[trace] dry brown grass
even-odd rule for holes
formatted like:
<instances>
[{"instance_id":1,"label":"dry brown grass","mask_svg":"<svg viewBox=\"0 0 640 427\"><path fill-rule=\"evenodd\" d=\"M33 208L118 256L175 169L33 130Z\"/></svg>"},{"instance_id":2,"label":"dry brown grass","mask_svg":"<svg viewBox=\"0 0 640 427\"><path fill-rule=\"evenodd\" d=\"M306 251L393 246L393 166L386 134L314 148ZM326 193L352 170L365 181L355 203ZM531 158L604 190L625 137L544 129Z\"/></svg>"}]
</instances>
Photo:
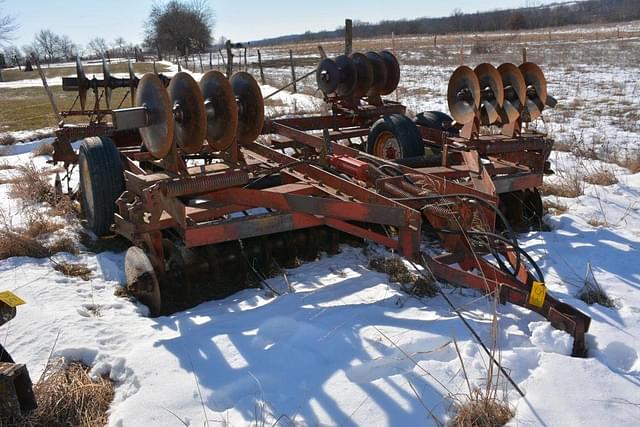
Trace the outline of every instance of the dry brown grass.
<instances>
[{"instance_id":1,"label":"dry brown grass","mask_svg":"<svg viewBox=\"0 0 640 427\"><path fill-rule=\"evenodd\" d=\"M544 211L554 215L560 215L568 211L568 207L567 205L557 201L545 200L543 202L543 207Z\"/></svg>"},{"instance_id":2,"label":"dry brown grass","mask_svg":"<svg viewBox=\"0 0 640 427\"><path fill-rule=\"evenodd\" d=\"M0 170L10 170L15 169L15 165L12 165L5 161L1 162L0 163Z\"/></svg>"},{"instance_id":3,"label":"dry brown grass","mask_svg":"<svg viewBox=\"0 0 640 427\"><path fill-rule=\"evenodd\" d=\"M618 180L614 172L609 168L602 167L595 170L587 174L583 177L584 181L590 184L596 185L607 186L612 185L618 183Z\"/></svg>"},{"instance_id":4,"label":"dry brown grass","mask_svg":"<svg viewBox=\"0 0 640 427\"><path fill-rule=\"evenodd\" d=\"M428 280L423 276L410 272L400 257L374 257L369 260L369 268L379 272L388 274L391 281L410 285L409 292L414 295L432 297L437 294L437 286L432 280Z\"/></svg>"},{"instance_id":5,"label":"dry brown grass","mask_svg":"<svg viewBox=\"0 0 640 427\"><path fill-rule=\"evenodd\" d=\"M13 230L6 228L0 229L0 260L12 257L21 257L19 256L38 258L47 258L59 252L65 252L77 254L77 249L75 244L69 237L57 238L50 242L44 242L41 240L31 237L24 230Z\"/></svg>"},{"instance_id":6,"label":"dry brown grass","mask_svg":"<svg viewBox=\"0 0 640 427\"><path fill-rule=\"evenodd\" d=\"M71 277L79 277L86 281L90 280L92 272L85 263L78 263L60 262L54 261L53 266L54 270L58 271L66 276Z\"/></svg>"},{"instance_id":7,"label":"dry brown grass","mask_svg":"<svg viewBox=\"0 0 640 427\"><path fill-rule=\"evenodd\" d=\"M15 137L11 134L7 133L2 133L4 134L0 134L0 145L5 146L13 145L17 142Z\"/></svg>"},{"instance_id":8,"label":"dry brown grass","mask_svg":"<svg viewBox=\"0 0 640 427\"><path fill-rule=\"evenodd\" d=\"M54 148L52 144L47 143L43 143L38 146L31 152L34 157L48 155L52 155L54 151Z\"/></svg>"},{"instance_id":9,"label":"dry brown grass","mask_svg":"<svg viewBox=\"0 0 640 427\"><path fill-rule=\"evenodd\" d=\"M94 380L89 375L90 368L79 362L73 362L66 365L61 361L57 361L48 364L40 381L34 385L34 391L39 407L21 422L24 427L65 426L72 426L93 427L106 425L108 421L108 416L107 412L114 396L114 384L106 375Z\"/></svg>"},{"instance_id":10,"label":"dry brown grass","mask_svg":"<svg viewBox=\"0 0 640 427\"><path fill-rule=\"evenodd\" d=\"M51 234L63 228L62 224L33 207L22 210L24 221L23 226L15 227L8 221L7 216L4 212L0 212L0 216L4 220L0 224L0 259L21 256L40 258L45 258L59 252L77 253L77 249L73 240L67 237L60 237L48 238Z\"/></svg>"},{"instance_id":11,"label":"dry brown grass","mask_svg":"<svg viewBox=\"0 0 640 427\"><path fill-rule=\"evenodd\" d=\"M545 183L542 188L543 195L553 195L561 197L573 198L578 197L584 194L584 189L583 185L576 183L571 183L566 182L562 183Z\"/></svg>"},{"instance_id":12,"label":"dry brown grass","mask_svg":"<svg viewBox=\"0 0 640 427\"><path fill-rule=\"evenodd\" d=\"M640 153L637 152L632 154L628 154L621 158L615 159L615 163L621 166L626 168L633 174L640 173Z\"/></svg>"},{"instance_id":13,"label":"dry brown grass","mask_svg":"<svg viewBox=\"0 0 640 427\"><path fill-rule=\"evenodd\" d=\"M12 197L21 199L26 202L55 204L56 197L53 186L50 184L48 176L51 171L47 171L37 168L33 162L28 163L17 167L20 173L19 179L15 179L9 193Z\"/></svg>"},{"instance_id":14,"label":"dry brown grass","mask_svg":"<svg viewBox=\"0 0 640 427\"><path fill-rule=\"evenodd\" d=\"M49 179L49 175L59 172L58 168L46 169L39 169L32 161L26 164L17 166L20 175L7 181L12 184L9 194L13 197L20 199L27 204L40 203L45 203L51 206L50 214L54 216L63 215L79 212L79 207L68 195L56 194L55 190Z\"/></svg>"},{"instance_id":15,"label":"dry brown grass","mask_svg":"<svg viewBox=\"0 0 640 427\"><path fill-rule=\"evenodd\" d=\"M596 281L590 262L587 265L587 272L583 286L577 294L578 298L590 305L597 303L605 307L612 308L616 307L615 301L609 296L601 285Z\"/></svg>"},{"instance_id":16,"label":"dry brown grass","mask_svg":"<svg viewBox=\"0 0 640 427\"><path fill-rule=\"evenodd\" d=\"M447 425L459 427L490 427L503 426L513 417L514 413L506 401L502 401L495 398L487 398L485 394L479 389L475 388L467 397L467 400L461 403L456 402L452 408L455 415Z\"/></svg>"}]
</instances>

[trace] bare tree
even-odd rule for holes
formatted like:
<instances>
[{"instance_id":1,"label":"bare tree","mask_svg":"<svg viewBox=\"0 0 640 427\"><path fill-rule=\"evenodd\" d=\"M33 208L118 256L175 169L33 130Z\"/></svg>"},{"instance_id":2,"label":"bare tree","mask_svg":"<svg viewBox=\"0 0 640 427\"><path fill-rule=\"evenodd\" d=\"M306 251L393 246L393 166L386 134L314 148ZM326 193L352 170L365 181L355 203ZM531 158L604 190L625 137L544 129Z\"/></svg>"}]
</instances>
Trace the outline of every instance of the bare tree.
<instances>
[{"instance_id":1,"label":"bare tree","mask_svg":"<svg viewBox=\"0 0 640 427\"><path fill-rule=\"evenodd\" d=\"M8 64L15 64L16 62L16 58L19 60L22 56L22 54L20 50L17 46L13 45L8 45L10 46L6 46L3 50L3 53Z\"/></svg>"},{"instance_id":2,"label":"bare tree","mask_svg":"<svg viewBox=\"0 0 640 427\"><path fill-rule=\"evenodd\" d=\"M58 48L60 55L64 57L68 61L75 53L77 49L76 45L75 45L68 35L61 35L58 40Z\"/></svg>"},{"instance_id":3,"label":"bare tree","mask_svg":"<svg viewBox=\"0 0 640 427\"><path fill-rule=\"evenodd\" d=\"M206 0L192 0L188 2L177 0L172 0L165 4L154 4L146 23L145 36L145 42L147 46L156 49L160 58L162 51L169 52L177 51L180 55L184 55L191 51L201 51L207 48L211 42L211 34L214 24L214 14Z\"/></svg>"},{"instance_id":4,"label":"bare tree","mask_svg":"<svg viewBox=\"0 0 640 427\"><path fill-rule=\"evenodd\" d=\"M95 54L96 56L101 57L105 55L108 51L108 47L107 43L105 39L100 37L97 37L89 41L87 45L87 49Z\"/></svg>"},{"instance_id":5,"label":"bare tree","mask_svg":"<svg viewBox=\"0 0 640 427\"><path fill-rule=\"evenodd\" d=\"M5 14L5 13L2 9L2 5L4 2L4 0L0 0L0 46L9 41L13 38L13 33L18 29L18 25L17 25L13 16Z\"/></svg>"},{"instance_id":6,"label":"bare tree","mask_svg":"<svg viewBox=\"0 0 640 427\"><path fill-rule=\"evenodd\" d=\"M35 44L39 45L42 52L44 53L45 59L49 65L53 60L54 60L59 48L60 41L60 37L48 29L43 29L38 32L35 36Z\"/></svg>"},{"instance_id":7,"label":"bare tree","mask_svg":"<svg viewBox=\"0 0 640 427\"><path fill-rule=\"evenodd\" d=\"M123 37L118 37L113 41L112 46L112 50L118 55L123 57L126 56L127 52L128 51L132 49L132 48L126 41Z\"/></svg>"}]
</instances>

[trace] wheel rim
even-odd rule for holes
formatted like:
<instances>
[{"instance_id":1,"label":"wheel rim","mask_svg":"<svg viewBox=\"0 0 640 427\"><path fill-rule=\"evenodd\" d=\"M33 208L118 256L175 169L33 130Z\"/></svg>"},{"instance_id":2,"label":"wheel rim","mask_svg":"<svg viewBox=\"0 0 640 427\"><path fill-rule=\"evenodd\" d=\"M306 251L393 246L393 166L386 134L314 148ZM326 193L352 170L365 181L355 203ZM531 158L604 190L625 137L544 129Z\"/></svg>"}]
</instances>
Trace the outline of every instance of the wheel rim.
<instances>
[{"instance_id":1,"label":"wheel rim","mask_svg":"<svg viewBox=\"0 0 640 427\"><path fill-rule=\"evenodd\" d=\"M94 200L92 188L91 175L89 169L88 163L86 160L81 162L81 171L82 193L82 199L84 200L83 207L86 219L91 225L93 220L94 210Z\"/></svg>"},{"instance_id":2,"label":"wheel rim","mask_svg":"<svg viewBox=\"0 0 640 427\"><path fill-rule=\"evenodd\" d=\"M376 140L374 146L374 155L381 158L390 160L394 160L402 158L402 152L398 141L393 133L389 131L382 131Z\"/></svg>"}]
</instances>

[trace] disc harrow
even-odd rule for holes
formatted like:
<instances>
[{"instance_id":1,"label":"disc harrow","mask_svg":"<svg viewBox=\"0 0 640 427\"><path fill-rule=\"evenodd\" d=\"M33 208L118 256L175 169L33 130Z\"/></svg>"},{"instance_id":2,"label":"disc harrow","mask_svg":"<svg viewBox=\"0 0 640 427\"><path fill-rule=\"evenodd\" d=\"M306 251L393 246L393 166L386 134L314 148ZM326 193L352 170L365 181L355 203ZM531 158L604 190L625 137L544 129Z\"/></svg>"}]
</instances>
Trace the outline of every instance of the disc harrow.
<instances>
[{"instance_id":1,"label":"disc harrow","mask_svg":"<svg viewBox=\"0 0 640 427\"><path fill-rule=\"evenodd\" d=\"M480 65L474 69L459 67L449 83L448 99L453 119L437 111L423 114L413 121L404 115L404 105L381 98L395 91L400 79L400 67L394 55L385 51L323 59L317 70L318 85L332 109L332 114L281 119L265 119L263 97L254 77L241 71L228 80L221 73L209 72L198 82L183 72L171 77L168 88L156 74L148 73L137 81L134 106L104 113L112 120L99 123L114 137L91 142L93 152L118 153L124 179L115 201L106 207L97 199L83 197L86 217L116 206L112 230L132 243L125 260L128 288L154 315L165 314L231 293L248 282L260 282L269 274L317 257L320 252L337 253L341 240L377 242L422 266L440 280L479 290L535 311L574 337L574 355L583 355L590 318L547 293L541 271L519 246L507 215L501 209L501 197L519 191L533 191L541 184L547 141L536 134L484 139L472 131L482 124L503 126L532 119L535 105L540 113L546 104L546 85L532 67ZM90 182L83 188L113 189L113 183L88 172L101 167L100 156L87 156L88 148L81 151L81 182ZM74 164L62 139L55 146L54 160ZM380 139L386 144L382 155L373 155ZM91 85L78 73L78 90ZM136 132L139 138L120 138L124 132ZM523 162L509 156L527 153Z\"/></svg>"}]
</instances>

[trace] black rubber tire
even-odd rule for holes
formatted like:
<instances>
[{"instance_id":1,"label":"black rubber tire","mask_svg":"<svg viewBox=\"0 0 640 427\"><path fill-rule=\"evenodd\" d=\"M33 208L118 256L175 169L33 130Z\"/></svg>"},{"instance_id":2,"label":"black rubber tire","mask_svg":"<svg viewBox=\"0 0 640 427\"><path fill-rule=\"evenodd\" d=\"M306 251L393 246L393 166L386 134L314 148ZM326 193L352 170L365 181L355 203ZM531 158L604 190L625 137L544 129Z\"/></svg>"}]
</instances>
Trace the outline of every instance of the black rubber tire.
<instances>
[{"instance_id":1,"label":"black rubber tire","mask_svg":"<svg viewBox=\"0 0 640 427\"><path fill-rule=\"evenodd\" d=\"M418 114L414 120L414 122L418 125L438 130L457 134L459 132L455 129L450 127L453 120L449 115L443 112L437 111L426 111Z\"/></svg>"},{"instance_id":2,"label":"black rubber tire","mask_svg":"<svg viewBox=\"0 0 640 427\"><path fill-rule=\"evenodd\" d=\"M119 152L111 139L103 137L90 137L84 139L80 147L79 154L80 188L80 200L83 213L86 219L88 228L100 237L111 234L111 226L114 221L114 214L116 210L116 201L125 190L123 170Z\"/></svg>"},{"instance_id":3,"label":"black rubber tire","mask_svg":"<svg viewBox=\"0 0 640 427\"><path fill-rule=\"evenodd\" d=\"M386 159L395 160L380 154L378 145L386 135L392 134L398 144L399 154L395 159L402 159L412 157L423 156L425 151L424 143L418 130L414 122L407 117L401 114L394 114L384 117L375 122L369 132L367 140L367 152L376 156L378 151L378 156Z\"/></svg>"}]
</instances>

